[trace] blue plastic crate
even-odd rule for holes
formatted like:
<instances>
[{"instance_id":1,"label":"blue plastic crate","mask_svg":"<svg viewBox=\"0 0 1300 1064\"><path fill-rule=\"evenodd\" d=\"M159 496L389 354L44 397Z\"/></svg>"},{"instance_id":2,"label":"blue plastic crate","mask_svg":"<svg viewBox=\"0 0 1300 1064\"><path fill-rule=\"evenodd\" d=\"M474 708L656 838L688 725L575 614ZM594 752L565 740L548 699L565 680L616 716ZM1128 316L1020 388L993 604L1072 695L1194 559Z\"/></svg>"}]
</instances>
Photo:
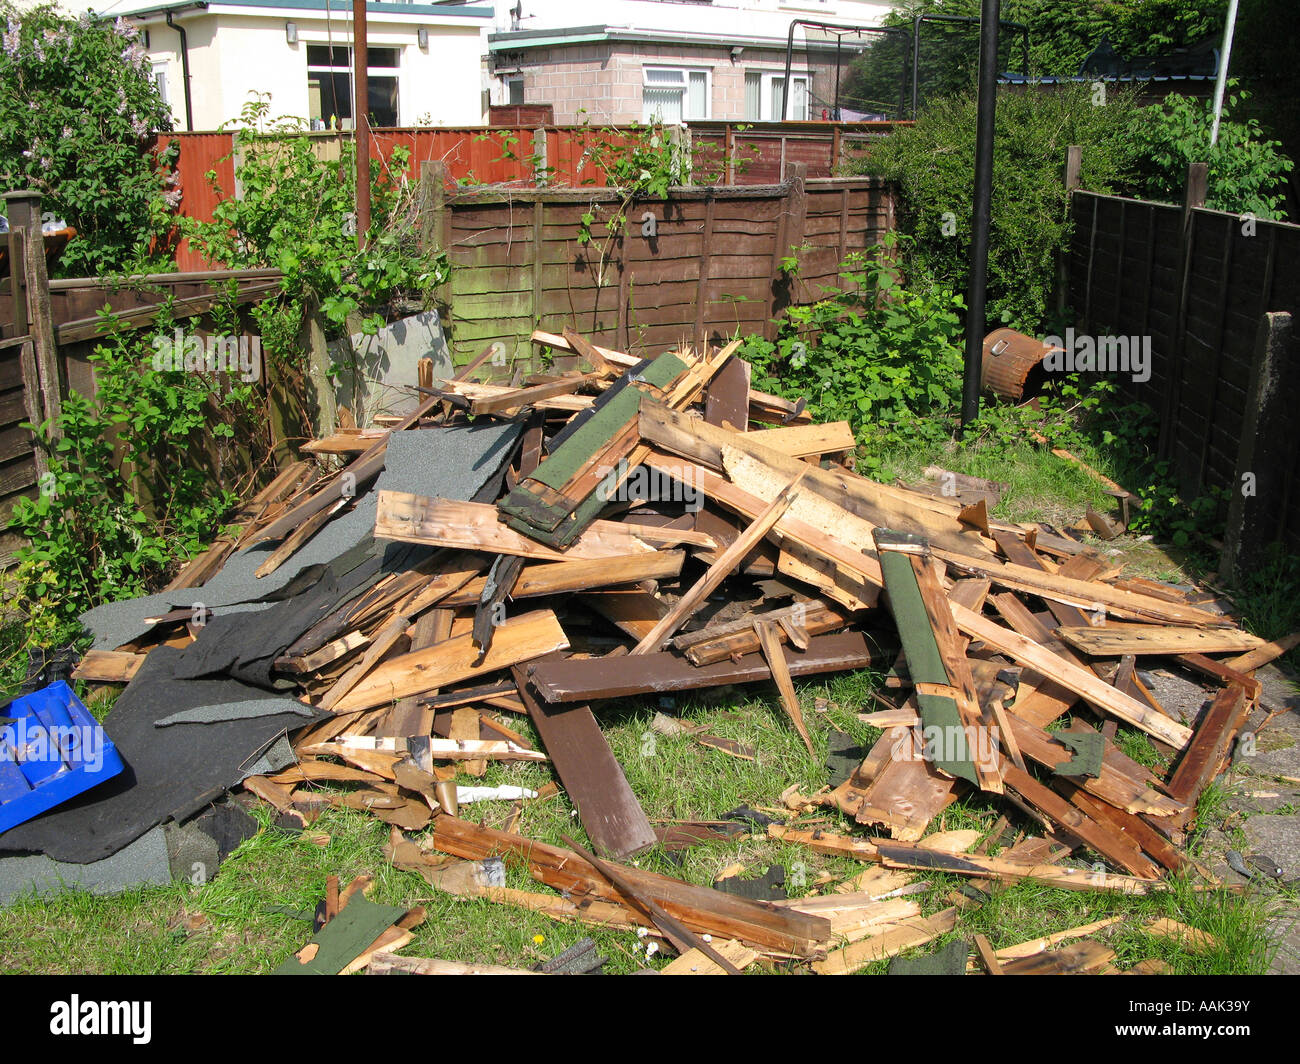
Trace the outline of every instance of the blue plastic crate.
<instances>
[{"instance_id":1,"label":"blue plastic crate","mask_svg":"<svg viewBox=\"0 0 1300 1064\"><path fill-rule=\"evenodd\" d=\"M0 708L0 717L14 720L0 728L0 834L96 786L120 773L124 766L112 742L65 682L59 681Z\"/></svg>"}]
</instances>

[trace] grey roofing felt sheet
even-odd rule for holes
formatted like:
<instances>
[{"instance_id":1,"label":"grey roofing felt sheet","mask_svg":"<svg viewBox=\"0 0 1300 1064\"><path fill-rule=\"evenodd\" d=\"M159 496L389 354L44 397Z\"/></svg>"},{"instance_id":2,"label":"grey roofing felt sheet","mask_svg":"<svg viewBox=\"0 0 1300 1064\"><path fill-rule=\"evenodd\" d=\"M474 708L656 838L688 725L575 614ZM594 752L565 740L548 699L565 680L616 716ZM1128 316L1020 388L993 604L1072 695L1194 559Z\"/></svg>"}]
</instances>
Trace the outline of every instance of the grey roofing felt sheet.
<instances>
[{"instance_id":1,"label":"grey roofing felt sheet","mask_svg":"<svg viewBox=\"0 0 1300 1064\"><path fill-rule=\"evenodd\" d=\"M100 606L82 615L81 621L94 636L94 649L112 649L142 636L152 627L145 618L199 603L220 613L266 609L265 599L285 590L292 580L315 566L324 566L355 548L360 562L372 537L377 507L377 490L389 490L468 501L496 475L510 456L523 428L520 424L495 422L441 429L413 430L392 433L386 446L385 467L371 489L360 496L352 510L337 515L289 559L267 577L258 578L254 572L276 548L276 543L260 543L236 553L203 585ZM389 552L386 544L376 549Z\"/></svg>"},{"instance_id":2,"label":"grey roofing felt sheet","mask_svg":"<svg viewBox=\"0 0 1300 1064\"><path fill-rule=\"evenodd\" d=\"M42 855L0 857L0 906L5 906L27 893L47 898L73 888L85 889L95 894L112 894L142 885L167 885L172 880L164 829L157 826L107 858L84 864L56 861Z\"/></svg>"},{"instance_id":3,"label":"grey roofing felt sheet","mask_svg":"<svg viewBox=\"0 0 1300 1064\"><path fill-rule=\"evenodd\" d=\"M167 716L155 721L154 726L158 728L181 724L208 723L245 719L280 713L295 713L310 718L315 712L312 707L291 698L248 700L185 710Z\"/></svg>"},{"instance_id":4,"label":"grey roofing felt sheet","mask_svg":"<svg viewBox=\"0 0 1300 1064\"><path fill-rule=\"evenodd\" d=\"M258 772L279 737L309 724L298 703L290 703L229 678L180 680L174 675L182 653L173 647L154 648L102 723L125 765L123 771L70 800L0 834L0 851L46 854L56 860L90 864L114 854L163 821L188 817L254 772ZM155 721L181 711L248 701L266 702L266 712L255 717L155 728Z\"/></svg>"}]
</instances>

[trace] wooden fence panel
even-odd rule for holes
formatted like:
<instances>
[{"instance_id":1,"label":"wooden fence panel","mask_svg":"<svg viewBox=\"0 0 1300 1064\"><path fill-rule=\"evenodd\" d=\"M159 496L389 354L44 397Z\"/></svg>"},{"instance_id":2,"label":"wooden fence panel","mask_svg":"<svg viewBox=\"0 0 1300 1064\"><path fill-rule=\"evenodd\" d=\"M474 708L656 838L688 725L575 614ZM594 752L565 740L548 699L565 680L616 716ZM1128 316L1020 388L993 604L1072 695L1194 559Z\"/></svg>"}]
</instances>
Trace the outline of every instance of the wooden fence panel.
<instances>
[{"instance_id":1,"label":"wooden fence panel","mask_svg":"<svg viewBox=\"0 0 1300 1064\"><path fill-rule=\"evenodd\" d=\"M676 189L667 200L640 200L628 207L626 232L611 236L608 223L620 203L606 190L469 189L447 198L431 231L442 233L453 267L447 293L447 321L456 360L467 361L494 341L503 344L503 363L532 363L531 331L538 328L556 332L572 324L598 343L649 354L706 335L716 342L739 331L771 333L771 320L785 304L816 299L839 282L839 267L846 253L876 245L893 222L892 194L887 186L871 178L806 181L797 178L783 185ZM787 290L776 266L791 249L799 256L801 275ZM580 242L584 212L597 215L587 243Z\"/></svg>"},{"instance_id":2,"label":"wooden fence panel","mask_svg":"<svg viewBox=\"0 0 1300 1064\"><path fill-rule=\"evenodd\" d=\"M1259 352L1258 337L1261 318L1268 312L1300 313L1300 227L1198 208L1189 211L1185 260L1181 238L1185 212L1179 207L1078 191L1072 195L1073 236L1069 252L1069 295L1084 332L1150 338L1153 366L1150 380L1142 384L1119 378L1132 395L1163 413L1163 456L1171 460L1180 489L1191 498L1212 489L1238 490L1239 461L1251 400L1247 390ZM1290 457L1283 490L1256 503L1271 509L1278 537L1291 550L1300 549L1300 468L1300 438L1292 434L1285 447Z\"/></svg>"}]
</instances>

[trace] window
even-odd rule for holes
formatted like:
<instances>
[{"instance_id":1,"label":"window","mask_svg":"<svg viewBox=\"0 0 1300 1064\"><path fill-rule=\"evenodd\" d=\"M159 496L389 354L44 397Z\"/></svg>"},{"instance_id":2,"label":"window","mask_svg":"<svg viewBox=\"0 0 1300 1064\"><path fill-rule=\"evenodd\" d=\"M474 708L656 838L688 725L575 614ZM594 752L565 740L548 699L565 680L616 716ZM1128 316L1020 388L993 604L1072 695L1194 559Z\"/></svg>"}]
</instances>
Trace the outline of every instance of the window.
<instances>
[{"instance_id":1,"label":"window","mask_svg":"<svg viewBox=\"0 0 1300 1064\"><path fill-rule=\"evenodd\" d=\"M666 124L709 118L709 71L700 69L645 67L643 71L643 121L660 121Z\"/></svg>"},{"instance_id":2,"label":"window","mask_svg":"<svg viewBox=\"0 0 1300 1064\"><path fill-rule=\"evenodd\" d=\"M748 71L745 76L745 120L750 121L779 121L783 119L785 80L784 73ZM792 75L793 90L789 110L784 116L787 120L806 120L808 116L808 77L804 74Z\"/></svg>"},{"instance_id":3,"label":"window","mask_svg":"<svg viewBox=\"0 0 1300 1064\"><path fill-rule=\"evenodd\" d=\"M506 98L505 103L512 105L521 105L525 102L524 97L524 78L520 76L506 79Z\"/></svg>"},{"instance_id":4,"label":"window","mask_svg":"<svg viewBox=\"0 0 1300 1064\"><path fill-rule=\"evenodd\" d=\"M166 74L168 65L164 62L156 62L152 64L152 77L159 91L160 97L164 104L170 104Z\"/></svg>"},{"instance_id":5,"label":"window","mask_svg":"<svg viewBox=\"0 0 1300 1064\"><path fill-rule=\"evenodd\" d=\"M319 129L335 128L354 129L352 91L352 50L344 45L307 44L309 112L312 128ZM396 71L400 64L400 47L372 47L367 50L367 105L372 125L378 127L398 125L398 81Z\"/></svg>"}]
</instances>

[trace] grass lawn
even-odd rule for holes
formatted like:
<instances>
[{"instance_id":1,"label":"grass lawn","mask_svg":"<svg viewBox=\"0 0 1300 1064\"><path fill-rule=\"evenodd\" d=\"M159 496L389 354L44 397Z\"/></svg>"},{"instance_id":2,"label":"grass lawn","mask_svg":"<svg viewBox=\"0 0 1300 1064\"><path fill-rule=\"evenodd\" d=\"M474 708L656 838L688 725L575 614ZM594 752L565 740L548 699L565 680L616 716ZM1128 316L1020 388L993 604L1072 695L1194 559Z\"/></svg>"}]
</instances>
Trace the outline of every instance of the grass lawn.
<instances>
[{"instance_id":1,"label":"grass lawn","mask_svg":"<svg viewBox=\"0 0 1300 1064\"><path fill-rule=\"evenodd\" d=\"M647 965L644 943L632 933L561 923L523 909L441 894L417 875L389 867L381 851L389 829L363 813L337 808L326 812L308 832L296 835L271 826L265 811L258 811L267 827L240 847L209 883L136 890L110 898L75 892L50 900L24 900L0 911L0 971L14 973L253 973L270 971L310 937L310 924L285 910L308 916L324 894L326 876L374 875L372 900L398 905L425 904L428 915L405 954L521 967L541 961L589 934L597 940L610 972L630 972ZM741 804L774 809L781 791L796 782L806 794L826 782L820 757L833 727L869 744L879 732L857 721L873 678L860 673L801 688L801 698L818 746L819 760L811 759L783 715L773 691L760 685L711 699L682 700L676 708L685 719L757 748L760 757L751 763L648 728L658 704L638 701L608 706L599 714L606 733L648 815L655 820L715 818ZM1271 906L1261 895L1195 891L1187 884L1147 897L1064 891L1027 883L994 890L991 902L962 913L953 935L966 938L983 931L996 949L1116 914L1126 918L1101 933L1125 966L1150 956L1165 960L1178 973L1256 973L1266 970L1271 950L1265 925ZM725 844L702 845L673 855L657 849L638 859L638 865L705 885L733 862L755 876L771 865L783 866L792 897L860 871L861 865L760 836L743 835ZM563 833L586 838L564 794L526 805L519 831L527 837L560 844ZM1142 923L1162 914L1214 934L1219 946L1207 953L1192 953L1143 932ZM933 830L991 829L999 814L995 804L974 793L936 819ZM545 765L492 765L484 782L541 785L551 777ZM955 877L929 876L930 889L921 899L925 913L945 908L947 894L961 885ZM833 811L804 819L836 832L849 832L850 824ZM504 802L475 807L472 815L498 825L507 814ZM509 885L546 892L518 869L509 869ZM533 739L528 721L513 717L509 723ZM814 712L818 695L830 702L825 714ZM647 964L658 968L665 960L657 954Z\"/></svg>"}]
</instances>

